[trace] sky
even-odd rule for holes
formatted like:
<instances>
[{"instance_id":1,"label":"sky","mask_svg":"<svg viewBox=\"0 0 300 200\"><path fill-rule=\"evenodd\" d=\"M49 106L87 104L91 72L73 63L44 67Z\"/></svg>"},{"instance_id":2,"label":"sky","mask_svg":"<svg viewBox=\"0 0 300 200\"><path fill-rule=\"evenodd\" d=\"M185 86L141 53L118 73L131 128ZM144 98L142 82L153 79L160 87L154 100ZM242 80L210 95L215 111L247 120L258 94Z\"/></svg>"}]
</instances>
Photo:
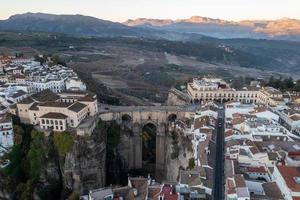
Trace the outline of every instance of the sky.
<instances>
[{"instance_id":1,"label":"sky","mask_svg":"<svg viewBox=\"0 0 300 200\"><path fill-rule=\"evenodd\" d=\"M39 12L55 14L80 14L92 16L103 19L114 21L122 22L128 19L142 18L179 19L188 18L194 15L214 18L218 18L237 21L247 19L276 19L286 17L300 19L300 0L0 0L0 19L6 19L11 15L29 12Z\"/></svg>"}]
</instances>

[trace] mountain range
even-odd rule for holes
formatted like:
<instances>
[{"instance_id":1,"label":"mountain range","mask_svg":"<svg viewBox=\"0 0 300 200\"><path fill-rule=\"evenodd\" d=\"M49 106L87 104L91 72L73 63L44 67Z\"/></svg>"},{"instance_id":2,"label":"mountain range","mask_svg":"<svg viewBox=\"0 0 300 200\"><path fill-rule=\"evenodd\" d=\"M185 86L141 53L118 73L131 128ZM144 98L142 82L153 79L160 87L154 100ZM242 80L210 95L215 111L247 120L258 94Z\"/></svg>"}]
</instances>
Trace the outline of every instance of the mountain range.
<instances>
[{"instance_id":1,"label":"mountain range","mask_svg":"<svg viewBox=\"0 0 300 200\"><path fill-rule=\"evenodd\" d=\"M186 19L170 20L140 18L133 20L129 20L123 23L132 27L144 27L153 28L159 30L172 31L188 33L195 33L205 35L212 37L223 38L256 38L275 39L300 40L300 20L287 18L284 18L276 20L245 20L236 22L234 21L229 21L220 19L216 19L198 16L193 16L192 18Z\"/></svg>"},{"instance_id":2,"label":"mountain range","mask_svg":"<svg viewBox=\"0 0 300 200\"><path fill-rule=\"evenodd\" d=\"M231 38L271 39L292 40L300 41L300 20L285 18L277 20L246 20L237 22L211 18L196 16L186 19L171 20L169 19L151 19L141 18L120 23L103 20L94 17L79 15L58 15L39 13L26 13L12 16L6 20L0 20L0 30L5 31L23 31L60 33L85 36L115 37L119 36L128 37L147 37L174 40L196 40L203 37L214 37L222 39Z\"/></svg>"}]
</instances>

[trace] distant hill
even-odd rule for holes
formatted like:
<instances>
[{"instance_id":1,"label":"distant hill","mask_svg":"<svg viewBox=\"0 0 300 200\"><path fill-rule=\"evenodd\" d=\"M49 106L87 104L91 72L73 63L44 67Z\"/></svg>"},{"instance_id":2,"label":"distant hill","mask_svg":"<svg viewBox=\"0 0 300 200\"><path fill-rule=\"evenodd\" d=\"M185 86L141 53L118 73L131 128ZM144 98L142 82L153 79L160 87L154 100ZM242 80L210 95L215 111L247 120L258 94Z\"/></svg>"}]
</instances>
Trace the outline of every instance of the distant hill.
<instances>
[{"instance_id":1,"label":"distant hill","mask_svg":"<svg viewBox=\"0 0 300 200\"><path fill-rule=\"evenodd\" d=\"M84 36L117 37L119 36L126 37L144 37L162 39L188 41L198 41L204 37L229 38L273 39L295 40L300 41L300 20L284 18L279 20L272 21L262 20L258 20L254 21L248 20L236 22L197 16L194 16L188 19L171 20L169 19L150 19L142 18L134 20L129 20L123 24L99 19L94 17L79 15L58 15L39 13L26 13L12 16L6 20L0 20L0 30L5 31L27 31L36 32L59 33Z\"/></svg>"},{"instance_id":2,"label":"distant hill","mask_svg":"<svg viewBox=\"0 0 300 200\"><path fill-rule=\"evenodd\" d=\"M11 16L9 19L0 21L0 30L27 31L52 32L69 34L76 35L101 36L134 36L139 34L138 29L124 25L120 23L116 23L108 21L98 19L93 17L78 15L57 15L38 13L27 13Z\"/></svg>"},{"instance_id":3,"label":"distant hill","mask_svg":"<svg viewBox=\"0 0 300 200\"><path fill-rule=\"evenodd\" d=\"M119 23L99 19L94 17L79 15L58 15L39 13L26 13L12 16L6 20L0 20L0 31L20 31L35 32L58 33L81 36L117 37L119 36L126 37L143 37L163 39L174 40L185 40L198 39L204 37L199 34L195 34L183 33L168 31L147 28L145 27L133 27L129 26Z\"/></svg>"},{"instance_id":4,"label":"distant hill","mask_svg":"<svg viewBox=\"0 0 300 200\"><path fill-rule=\"evenodd\" d=\"M300 20L294 19L284 18L277 20L246 20L237 22L218 19L206 18L208 17L193 16L192 18L186 19L173 20L167 19L166 20L141 18L124 22L124 24L133 27L143 27L154 28L158 30L172 31L184 33L194 33L206 35L211 37L224 38L254 38L277 39L296 40L300 40Z\"/></svg>"}]
</instances>

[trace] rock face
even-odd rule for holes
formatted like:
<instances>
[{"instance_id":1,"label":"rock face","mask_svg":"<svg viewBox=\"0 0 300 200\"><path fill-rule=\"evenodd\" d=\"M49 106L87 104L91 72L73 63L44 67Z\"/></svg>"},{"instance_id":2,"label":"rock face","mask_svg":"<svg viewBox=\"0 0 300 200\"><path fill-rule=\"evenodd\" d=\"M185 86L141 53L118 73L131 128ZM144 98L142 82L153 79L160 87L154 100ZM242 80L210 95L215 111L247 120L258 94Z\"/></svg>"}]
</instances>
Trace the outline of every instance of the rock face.
<instances>
[{"instance_id":1,"label":"rock face","mask_svg":"<svg viewBox=\"0 0 300 200\"><path fill-rule=\"evenodd\" d=\"M173 106L184 105L189 104L191 102L191 98L186 94L185 94L182 92L174 88L172 88L169 92L168 94L167 105Z\"/></svg>"},{"instance_id":2,"label":"rock face","mask_svg":"<svg viewBox=\"0 0 300 200\"><path fill-rule=\"evenodd\" d=\"M179 148L178 153L178 157L176 158L172 157L172 153L174 153L174 149L173 140L171 136L167 137L166 142L167 143L166 148L167 146L166 155L166 180L169 181L174 182L178 181L180 168L184 168L185 169L188 167L189 159L193 157L193 153L191 147L192 144L187 142L189 140L184 136L180 136L179 134L178 143Z\"/></svg>"},{"instance_id":3,"label":"rock face","mask_svg":"<svg viewBox=\"0 0 300 200\"><path fill-rule=\"evenodd\" d=\"M71 191L76 191L81 194L85 194L90 190L99 188L105 186L106 176L105 159L106 161L106 135L105 131L97 130L89 137L79 137L75 138L74 144L70 152L69 152L64 155L58 155L50 138L50 136L46 138L46 143L45 148L47 152L45 161L43 169L41 174L40 181L43 183L44 187L55 184L61 185L59 187L65 188Z\"/></svg>"},{"instance_id":4,"label":"rock face","mask_svg":"<svg viewBox=\"0 0 300 200\"><path fill-rule=\"evenodd\" d=\"M60 159L60 165L62 173L63 180L65 187L72 189L81 193L86 193L90 190L99 188L105 186L106 176L105 162L106 158L106 139L105 134L98 130L94 132L90 138L77 138L73 146L72 151L66 154L65 157Z\"/></svg>"}]
</instances>

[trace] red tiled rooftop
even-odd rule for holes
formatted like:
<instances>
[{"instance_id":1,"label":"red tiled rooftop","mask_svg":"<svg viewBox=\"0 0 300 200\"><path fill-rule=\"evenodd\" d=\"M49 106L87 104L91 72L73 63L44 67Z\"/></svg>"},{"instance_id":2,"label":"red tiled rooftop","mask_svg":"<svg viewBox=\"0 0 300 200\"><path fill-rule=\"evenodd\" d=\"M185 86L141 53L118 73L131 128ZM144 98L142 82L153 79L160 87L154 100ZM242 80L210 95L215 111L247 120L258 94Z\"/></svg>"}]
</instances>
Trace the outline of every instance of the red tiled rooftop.
<instances>
[{"instance_id":1,"label":"red tiled rooftop","mask_svg":"<svg viewBox=\"0 0 300 200\"><path fill-rule=\"evenodd\" d=\"M97 99L93 98L91 95L87 95L79 99L79 101L88 102L93 102Z\"/></svg>"},{"instance_id":2,"label":"red tiled rooftop","mask_svg":"<svg viewBox=\"0 0 300 200\"><path fill-rule=\"evenodd\" d=\"M285 181L287 186L289 187L291 191L296 192L300 192L300 184L296 182L295 177L300 177L300 167L286 166L277 166L278 169L281 175Z\"/></svg>"},{"instance_id":3,"label":"red tiled rooftop","mask_svg":"<svg viewBox=\"0 0 300 200\"><path fill-rule=\"evenodd\" d=\"M267 172L265 168L262 166L260 167L249 167L245 168L247 169L247 172L251 172L262 173L266 173Z\"/></svg>"},{"instance_id":4,"label":"red tiled rooftop","mask_svg":"<svg viewBox=\"0 0 300 200\"><path fill-rule=\"evenodd\" d=\"M299 156L300 156L300 151L290 151L289 153L288 151L288 156L292 157Z\"/></svg>"},{"instance_id":5,"label":"red tiled rooftop","mask_svg":"<svg viewBox=\"0 0 300 200\"><path fill-rule=\"evenodd\" d=\"M177 200L178 198L178 194L176 193L172 193L172 189L171 185L165 184L162 189L161 194L162 196L163 194L164 200Z\"/></svg>"}]
</instances>

